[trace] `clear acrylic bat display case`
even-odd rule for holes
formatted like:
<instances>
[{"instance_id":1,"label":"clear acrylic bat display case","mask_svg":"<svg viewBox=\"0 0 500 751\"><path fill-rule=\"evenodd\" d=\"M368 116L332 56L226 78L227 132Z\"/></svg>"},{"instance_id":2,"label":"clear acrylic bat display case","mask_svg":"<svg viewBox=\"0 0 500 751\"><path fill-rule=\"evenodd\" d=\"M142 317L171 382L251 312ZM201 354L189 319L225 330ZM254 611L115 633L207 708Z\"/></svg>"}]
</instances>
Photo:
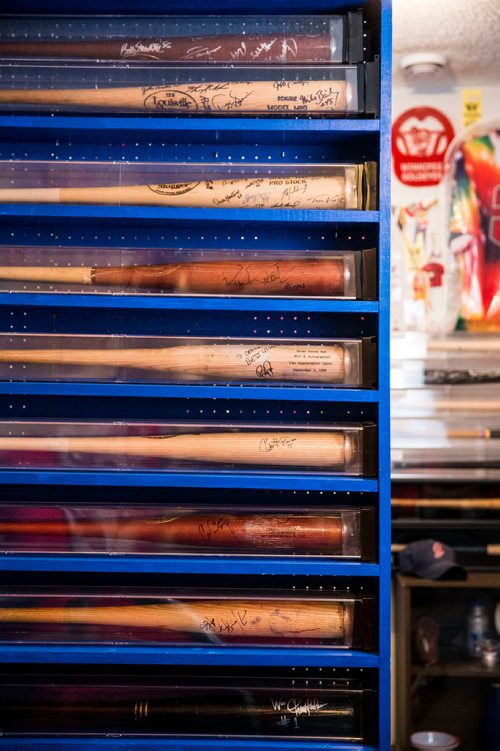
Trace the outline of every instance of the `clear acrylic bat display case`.
<instances>
[{"instance_id":1,"label":"clear acrylic bat display case","mask_svg":"<svg viewBox=\"0 0 500 751\"><path fill-rule=\"evenodd\" d=\"M500 419L497 411L495 415L485 410L484 417L471 409L466 411L462 417L445 412L439 418L437 415L417 418L393 418L391 424L392 440L391 453L394 469L411 472L423 472L441 469L441 476L448 469L454 477L455 470L470 470L472 477L474 470L480 473L500 469L500 456L498 446L500 435Z\"/></svg>"},{"instance_id":2,"label":"clear acrylic bat display case","mask_svg":"<svg viewBox=\"0 0 500 751\"><path fill-rule=\"evenodd\" d=\"M94 668L90 674L74 666L70 675L55 671L23 675L5 672L0 683L0 732L6 737L37 734L60 735L134 735L157 736L166 735L268 738L284 739L303 738L373 743L376 724L377 694L370 671L349 670L279 669L272 676L268 671L232 666L230 674L220 669L184 666L181 670L162 665L162 675L136 673L129 665L126 678L118 672L102 675Z\"/></svg>"},{"instance_id":3,"label":"clear acrylic bat display case","mask_svg":"<svg viewBox=\"0 0 500 751\"><path fill-rule=\"evenodd\" d=\"M170 115L220 116L339 117L378 114L378 66L376 62L351 65L319 66L304 65L272 66L173 66L135 62L111 63L86 63L26 61L4 62L0 62L0 111L100 112L104 114L127 113Z\"/></svg>"},{"instance_id":4,"label":"clear acrylic bat display case","mask_svg":"<svg viewBox=\"0 0 500 751\"><path fill-rule=\"evenodd\" d=\"M362 163L243 165L234 163L198 163L37 161L0 161L0 203L34 203L168 207L172 208L253 209L367 210L375 209L377 204L377 165L373 162Z\"/></svg>"},{"instance_id":5,"label":"clear acrylic bat display case","mask_svg":"<svg viewBox=\"0 0 500 751\"><path fill-rule=\"evenodd\" d=\"M467 392L473 394L500 382L500 353L477 353L466 352L462 353L448 353L443 357L412 358L391 363L391 388L396 389L424 389L440 387L445 393L449 387L466 387Z\"/></svg>"},{"instance_id":6,"label":"clear acrylic bat display case","mask_svg":"<svg viewBox=\"0 0 500 751\"><path fill-rule=\"evenodd\" d=\"M495 391L495 384L500 383L500 352L498 335L483 336L462 332L456 332L442 339L431 338L419 332L407 332L394 338L394 344L391 354L391 388L395 390L414 389L424 389L436 394L440 392L450 397L454 394L479 398L484 389L485 394L490 390ZM423 394L418 398L426 399Z\"/></svg>"},{"instance_id":7,"label":"clear acrylic bat display case","mask_svg":"<svg viewBox=\"0 0 500 751\"><path fill-rule=\"evenodd\" d=\"M374 387L376 383L376 353L373 340L369 338L354 340L235 339L226 337L211 338L139 337L128 336L0 334L0 381L59 381L212 383L311 384L327 387Z\"/></svg>"},{"instance_id":8,"label":"clear acrylic bat display case","mask_svg":"<svg viewBox=\"0 0 500 751\"><path fill-rule=\"evenodd\" d=\"M0 291L68 293L147 295L272 297L351 299L376 300L376 250L371 248L353 252L345 250L323 252L228 250L121 248L72 248L5 245L0 247Z\"/></svg>"},{"instance_id":9,"label":"clear acrylic bat display case","mask_svg":"<svg viewBox=\"0 0 500 751\"><path fill-rule=\"evenodd\" d=\"M360 11L328 15L218 15L90 16L10 16L0 19L0 59L54 59L119 60L129 62L143 61L152 65L164 62L187 64L200 63L256 64L323 63L353 63L363 61L368 31L363 28L363 19Z\"/></svg>"},{"instance_id":10,"label":"clear acrylic bat display case","mask_svg":"<svg viewBox=\"0 0 500 751\"><path fill-rule=\"evenodd\" d=\"M78 468L140 469L155 471L183 469L262 470L269 472L314 472L344 475L374 475L376 466L376 426L372 424L323 424L312 426L282 424L238 425L231 423L171 423L72 421L49 421L37 422L3 421L0 425L0 466L14 468L27 467Z\"/></svg>"},{"instance_id":11,"label":"clear acrylic bat display case","mask_svg":"<svg viewBox=\"0 0 500 751\"><path fill-rule=\"evenodd\" d=\"M312 593L306 590L270 590L230 589L220 590L199 588L159 589L89 588L85 587L63 588L19 587L0 591L0 642L13 640L29 643L95 643L120 644L142 643L157 644L208 644L215 647L227 645L312 646L316 647L374 649L376 645L376 600L369 594L358 595L350 592Z\"/></svg>"},{"instance_id":12,"label":"clear acrylic bat display case","mask_svg":"<svg viewBox=\"0 0 500 751\"><path fill-rule=\"evenodd\" d=\"M132 506L128 505L7 504L0 506L0 553L44 553L182 555L320 556L329 558L374 561L376 557L375 544L376 521L374 507L314 507L284 512L282 507L231 506L159 505Z\"/></svg>"}]
</instances>

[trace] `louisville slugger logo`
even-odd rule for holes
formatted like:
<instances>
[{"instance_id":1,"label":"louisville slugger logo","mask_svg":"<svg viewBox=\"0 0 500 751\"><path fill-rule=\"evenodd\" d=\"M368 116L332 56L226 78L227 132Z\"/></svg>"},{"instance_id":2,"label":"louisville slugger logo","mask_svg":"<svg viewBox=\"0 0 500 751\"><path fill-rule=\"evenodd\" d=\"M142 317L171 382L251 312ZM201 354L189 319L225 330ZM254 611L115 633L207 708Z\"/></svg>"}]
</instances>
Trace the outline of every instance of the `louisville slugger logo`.
<instances>
[{"instance_id":1,"label":"louisville slugger logo","mask_svg":"<svg viewBox=\"0 0 500 751\"><path fill-rule=\"evenodd\" d=\"M199 186L201 182L181 183L161 184L153 185L148 185L148 188L155 193L168 196L182 195L187 193Z\"/></svg>"},{"instance_id":2,"label":"louisville slugger logo","mask_svg":"<svg viewBox=\"0 0 500 751\"><path fill-rule=\"evenodd\" d=\"M182 111L198 111L198 105L197 100L184 91L180 91L167 88L159 88L153 90L147 89L143 91L144 97L144 109L147 111L167 111L171 110Z\"/></svg>"}]
</instances>

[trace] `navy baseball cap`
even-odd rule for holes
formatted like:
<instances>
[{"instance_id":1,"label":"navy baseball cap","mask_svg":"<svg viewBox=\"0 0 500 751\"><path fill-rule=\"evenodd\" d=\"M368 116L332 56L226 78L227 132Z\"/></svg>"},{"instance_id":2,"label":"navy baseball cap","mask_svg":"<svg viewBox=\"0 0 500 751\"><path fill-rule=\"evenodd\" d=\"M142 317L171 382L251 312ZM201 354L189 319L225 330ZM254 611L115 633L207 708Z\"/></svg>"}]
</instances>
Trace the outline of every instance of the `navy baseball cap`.
<instances>
[{"instance_id":1,"label":"navy baseball cap","mask_svg":"<svg viewBox=\"0 0 500 751\"><path fill-rule=\"evenodd\" d=\"M461 566L457 564L455 553L452 548L443 543L433 539L422 539L408 544L399 553L399 569L402 574L413 574L422 578L446 580L463 580L467 578L466 570Z\"/></svg>"}]
</instances>

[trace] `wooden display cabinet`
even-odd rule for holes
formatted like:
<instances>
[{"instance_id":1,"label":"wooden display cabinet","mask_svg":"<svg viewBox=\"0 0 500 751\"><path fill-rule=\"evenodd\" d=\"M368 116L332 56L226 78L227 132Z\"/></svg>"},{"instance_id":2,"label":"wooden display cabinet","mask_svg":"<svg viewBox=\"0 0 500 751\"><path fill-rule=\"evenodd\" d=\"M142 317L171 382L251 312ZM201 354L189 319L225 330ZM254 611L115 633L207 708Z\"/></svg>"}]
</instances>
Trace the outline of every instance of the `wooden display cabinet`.
<instances>
[{"instance_id":1,"label":"wooden display cabinet","mask_svg":"<svg viewBox=\"0 0 500 751\"><path fill-rule=\"evenodd\" d=\"M415 659L413 647L412 629L415 597L416 593L423 590L442 590L444 597L447 590L500 590L500 571L469 571L466 580L432 580L396 574L394 580L395 649L394 658L395 679L397 688L395 699L396 751L405 751L410 748L409 741L412 731L423 729L441 730L460 736L462 741L461 747L470 751L482 748L481 743L481 733L484 710L484 691L488 688L487 679L500 679L500 662L493 667L484 667L482 663L466 656L452 659L442 655L436 664L428 665L419 664ZM429 710L421 713L421 718L417 721L412 710L412 705L422 686L422 682L429 678L453 679L455 685L454 690L438 691L432 700ZM463 627L465 634L466 622L464 618Z\"/></svg>"}]
</instances>

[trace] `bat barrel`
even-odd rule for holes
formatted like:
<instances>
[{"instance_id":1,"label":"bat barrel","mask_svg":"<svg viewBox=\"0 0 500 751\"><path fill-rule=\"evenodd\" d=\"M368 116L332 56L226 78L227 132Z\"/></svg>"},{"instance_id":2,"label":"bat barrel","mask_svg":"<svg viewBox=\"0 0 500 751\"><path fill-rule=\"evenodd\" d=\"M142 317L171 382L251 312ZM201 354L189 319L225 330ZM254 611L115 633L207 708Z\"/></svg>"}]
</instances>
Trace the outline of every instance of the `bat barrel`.
<instances>
[{"instance_id":1,"label":"bat barrel","mask_svg":"<svg viewBox=\"0 0 500 751\"><path fill-rule=\"evenodd\" d=\"M143 266L100 268L93 269L92 282L97 285L116 285L128 287L141 287L158 288L181 292L225 294L290 295L308 295L329 296L342 295L346 286L350 280L348 266L341 257L331 259L305 259L291 260L204 262L172 264L157 266Z\"/></svg>"}]
</instances>

